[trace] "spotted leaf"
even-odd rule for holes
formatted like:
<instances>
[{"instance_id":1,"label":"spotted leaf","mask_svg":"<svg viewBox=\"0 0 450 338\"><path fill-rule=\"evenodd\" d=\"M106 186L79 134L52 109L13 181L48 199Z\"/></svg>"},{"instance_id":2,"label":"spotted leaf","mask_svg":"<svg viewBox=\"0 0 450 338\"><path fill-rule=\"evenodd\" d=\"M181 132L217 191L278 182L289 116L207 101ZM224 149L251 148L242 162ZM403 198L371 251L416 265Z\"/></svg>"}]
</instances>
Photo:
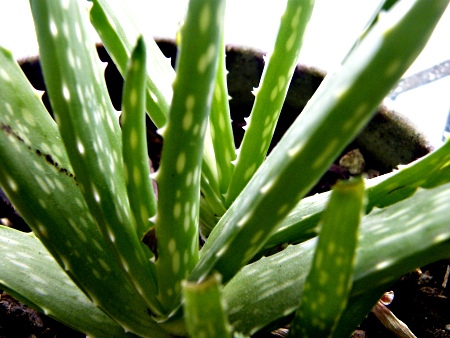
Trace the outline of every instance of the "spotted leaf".
<instances>
[{"instance_id":1,"label":"spotted leaf","mask_svg":"<svg viewBox=\"0 0 450 338\"><path fill-rule=\"evenodd\" d=\"M139 294L143 296L153 313L159 313L161 309L156 299L156 286L147 257L136 233L134 220L131 213L125 182L120 129L117 116L109 99L100 63L96 54L95 44L86 27L88 23L84 4L76 1L31 1L31 7L39 44L42 67L47 89L62 139L78 182L91 214L97 224L107 246Z\"/></svg>"},{"instance_id":2,"label":"spotted leaf","mask_svg":"<svg viewBox=\"0 0 450 338\"><path fill-rule=\"evenodd\" d=\"M156 235L158 243L158 258L156 263L159 291L158 298L168 311L180 303L181 289L181 281L188 276L198 261L198 231L201 169L202 169L203 142L207 126L217 69L219 47L223 27L224 1L207 2L195 0L190 1L186 18L181 31L181 46L176 70L177 74L174 84L174 93L168 122L163 133L164 142L161 165L156 175L159 191L158 207L156 217Z\"/></svg>"},{"instance_id":3,"label":"spotted leaf","mask_svg":"<svg viewBox=\"0 0 450 338\"><path fill-rule=\"evenodd\" d=\"M231 125L230 110L228 102L229 99L228 94L226 77L227 73L225 59L225 47L224 38L221 38L219 57L216 84L215 84L213 100L210 119L212 142L213 144L217 169L218 181L220 185L220 196L225 195L229 186L234 168L232 161L236 160L236 155L232 128Z\"/></svg>"},{"instance_id":4,"label":"spotted leaf","mask_svg":"<svg viewBox=\"0 0 450 338\"><path fill-rule=\"evenodd\" d=\"M186 319L189 335L195 338L208 337L224 338L231 337L231 328L228 322L225 311L225 305L222 300L221 295L222 288L220 284L220 275L215 274L200 284L187 282L183 283L184 311Z\"/></svg>"},{"instance_id":5,"label":"spotted leaf","mask_svg":"<svg viewBox=\"0 0 450 338\"><path fill-rule=\"evenodd\" d=\"M407 199L382 209L376 209L362 218L353 276L353 284L348 304L336 329L344 337L348 337L353 329L361 322L385 290L403 275L417 268L448 257L450 250L450 230L448 226L450 211L448 204L450 197L450 182L441 186L430 189L418 189L417 193ZM283 324L287 323L297 309L306 278L311 267L317 243L317 237L297 245L291 245L281 252L261 259L243 268L224 288L224 299L228 306L227 311L231 325L237 330L246 334L253 334L274 321Z\"/></svg>"},{"instance_id":6,"label":"spotted leaf","mask_svg":"<svg viewBox=\"0 0 450 338\"><path fill-rule=\"evenodd\" d=\"M361 177L347 182L339 182L334 188L320 223L319 237L315 250L312 265L304 284L300 304L291 327L290 335L294 336L311 337L322 337L331 336L336 325L346 306L353 281L353 273L355 252L358 242L358 229L363 212L365 195L364 188L364 182Z\"/></svg>"},{"instance_id":7,"label":"spotted leaf","mask_svg":"<svg viewBox=\"0 0 450 338\"><path fill-rule=\"evenodd\" d=\"M0 47L0 108L2 112L0 116L0 185L12 203L29 226L62 268L86 295L109 316L132 332L144 333L150 330L158 330L149 319L146 304L134 289L109 251L84 200L80 187L69 160L56 125L10 53ZM30 257L25 251L23 261L32 261L34 257L40 257L40 253L36 252ZM39 298L23 295L34 304L39 304ZM6 280L2 273L8 273L9 269L0 269L0 280ZM41 273L45 274L47 270L43 269ZM57 284L63 288L65 284ZM75 322L71 326L77 327Z\"/></svg>"},{"instance_id":8,"label":"spotted leaf","mask_svg":"<svg viewBox=\"0 0 450 338\"><path fill-rule=\"evenodd\" d=\"M147 148L145 114L145 86L146 52L144 40L140 37L132 54L126 75L123 93L121 122L122 123L123 156L125 171L125 176L128 194L132 211L136 221L138 238L142 239L152 225L149 220L156 212L156 199L150 175L149 159L147 153Z\"/></svg>"},{"instance_id":9,"label":"spotted leaf","mask_svg":"<svg viewBox=\"0 0 450 338\"><path fill-rule=\"evenodd\" d=\"M314 6L314 0L289 0L283 15L273 51L269 57L262 76L259 87L256 91L255 100L245 134L239 152L236 165L227 194L227 204L230 205L236 198L265 159L287 92L295 68L302 44L305 30Z\"/></svg>"},{"instance_id":10,"label":"spotted leaf","mask_svg":"<svg viewBox=\"0 0 450 338\"><path fill-rule=\"evenodd\" d=\"M401 2L378 21L337 72L325 81L308 103L303 111L216 226L202 249L200 260L189 279L200 280L214 270L219 271L223 276L225 283L258 252L283 219L320 178L334 160L370 119L380 103L425 45L435 26L448 4L448 0L435 1L431 7L427 0L419 0L408 4Z\"/></svg>"},{"instance_id":11,"label":"spotted leaf","mask_svg":"<svg viewBox=\"0 0 450 338\"><path fill-rule=\"evenodd\" d=\"M450 160L450 142L446 142L443 146L422 158L408 165L402 167L396 171L367 181L366 188L368 197L367 208L367 212L370 212L374 207L383 208L398 202L407 198L414 194L418 188L431 188L450 182L450 176L449 174L450 166L447 165ZM298 243L304 241L317 235L316 227L320 219L323 210L329 198L329 192L303 198L289 215L281 222L277 230L270 238L265 245L265 249L270 249L284 243Z\"/></svg>"},{"instance_id":12,"label":"spotted leaf","mask_svg":"<svg viewBox=\"0 0 450 338\"><path fill-rule=\"evenodd\" d=\"M0 269L2 273L0 279L1 288L22 301L43 313L71 327L81 331L91 336L100 337L138 337L130 333L126 333L122 327L107 315L89 299L65 273L46 249L32 233L23 233L0 225L0 240L1 246L7 253L0 261ZM160 331L153 337L162 337L166 335L155 326L147 330Z\"/></svg>"},{"instance_id":13,"label":"spotted leaf","mask_svg":"<svg viewBox=\"0 0 450 338\"><path fill-rule=\"evenodd\" d=\"M90 12L90 19L108 52L121 73L124 77L127 68L127 64L131 55L135 42L141 34L145 34L145 40L147 48L148 58L148 62L146 82L146 109L152 120L159 129L166 124L169 107L172 97L172 89L171 85L175 74L168 59L164 56L149 33L141 23L134 15L132 10L122 2L117 0L94 0L92 8ZM139 1L144 8L146 6L146 2L143 0Z\"/></svg>"}]
</instances>

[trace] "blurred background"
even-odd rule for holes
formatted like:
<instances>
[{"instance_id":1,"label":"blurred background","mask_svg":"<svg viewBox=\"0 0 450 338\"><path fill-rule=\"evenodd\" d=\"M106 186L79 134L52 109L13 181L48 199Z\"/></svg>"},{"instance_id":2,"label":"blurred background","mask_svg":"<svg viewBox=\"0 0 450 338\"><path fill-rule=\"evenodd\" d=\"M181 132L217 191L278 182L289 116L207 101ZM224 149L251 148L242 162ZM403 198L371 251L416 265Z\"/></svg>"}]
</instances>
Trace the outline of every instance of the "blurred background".
<instances>
[{"instance_id":1,"label":"blurred background","mask_svg":"<svg viewBox=\"0 0 450 338\"><path fill-rule=\"evenodd\" d=\"M435 147L442 145L442 136L447 125L447 118L450 108L450 23L450 7L444 15L425 49L406 73L396 90L386 98L386 103L406 116L424 133ZM299 62L314 65L325 70L332 70L337 66L369 19L371 13L378 4L380 0L316 0L315 8L300 57ZM226 42L253 47L269 52L274 42L279 23L279 19L285 7L287 0L228 0L226 16ZM11 50L17 59L27 56L36 55L38 51L28 0L0 0L0 45ZM153 35L159 37L174 37L186 10L187 0L126 0L131 8L135 8L139 18ZM145 10L139 7L141 3L146 3Z\"/></svg>"}]
</instances>

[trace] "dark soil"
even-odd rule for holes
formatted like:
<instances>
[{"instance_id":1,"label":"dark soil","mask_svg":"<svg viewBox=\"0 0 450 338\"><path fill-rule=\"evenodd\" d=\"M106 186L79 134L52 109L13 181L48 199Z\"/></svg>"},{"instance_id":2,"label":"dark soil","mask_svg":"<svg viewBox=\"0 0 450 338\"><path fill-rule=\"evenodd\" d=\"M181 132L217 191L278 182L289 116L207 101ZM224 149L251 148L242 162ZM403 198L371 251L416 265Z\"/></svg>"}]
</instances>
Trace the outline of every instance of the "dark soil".
<instances>
[{"instance_id":1,"label":"dark soil","mask_svg":"<svg viewBox=\"0 0 450 338\"><path fill-rule=\"evenodd\" d=\"M39 313L38 312L19 302L4 292L0 294L0 338L27 338L31 337L54 338L58 337L65 338L84 338L85 335L70 328L56 321L49 317Z\"/></svg>"},{"instance_id":2,"label":"dark soil","mask_svg":"<svg viewBox=\"0 0 450 338\"><path fill-rule=\"evenodd\" d=\"M448 282L448 275L450 260L444 260L426 266L421 268L422 273L415 272L402 276L401 279L394 284L391 289L394 293L394 300L388 307L395 315L398 318L403 321L418 338L450 337L450 282ZM394 338L396 336L385 328L375 316L371 313L361 325L360 329L366 332L365 337L379 337Z\"/></svg>"}]
</instances>

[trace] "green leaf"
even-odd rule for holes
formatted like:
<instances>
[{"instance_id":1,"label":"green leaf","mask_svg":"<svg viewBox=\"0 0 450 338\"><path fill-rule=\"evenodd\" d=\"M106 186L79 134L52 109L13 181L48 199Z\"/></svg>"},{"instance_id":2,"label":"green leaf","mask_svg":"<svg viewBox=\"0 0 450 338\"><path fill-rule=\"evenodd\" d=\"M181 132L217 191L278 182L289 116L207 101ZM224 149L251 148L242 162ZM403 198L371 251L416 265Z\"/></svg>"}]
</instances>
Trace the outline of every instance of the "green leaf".
<instances>
[{"instance_id":1,"label":"green leaf","mask_svg":"<svg viewBox=\"0 0 450 338\"><path fill-rule=\"evenodd\" d=\"M210 125L212 140L213 143L218 176L218 180L220 187L220 194L223 195L227 192L234 168L233 162L236 158L236 154L230 114L230 110L228 100L229 100L226 77L227 73L225 59L225 44L223 36L220 45L217 75L210 118Z\"/></svg>"},{"instance_id":2,"label":"green leaf","mask_svg":"<svg viewBox=\"0 0 450 338\"><path fill-rule=\"evenodd\" d=\"M364 182L362 177L354 180L339 182L334 187L320 224L320 232L311 269L304 284L300 304L290 330L290 335L306 337L325 337L331 335L347 303L353 280L354 257L357 245L359 224L363 214L365 197L364 190Z\"/></svg>"},{"instance_id":3,"label":"green leaf","mask_svg":"<svg viewBox=\"0 0 450 338\"><path fill-rule=\"evenodd\" d=\"M287 92L289 84L296 66L303 40L303 36L314 6L314 0L289 0L281 22L274 48L264 69L260 85L256 90L255 101L239 152L236 165L227 195L227 206L231 205L265 159Z\"/></svg>"},{"instance_id":4,"label":"green leaf","mask_svg":"<svg viewBox=\"0 0 450 338\"><path fill-rule=\"evenodd\" d=\"M174 93L168 123L163 132L164 142L161 165L156 177L159 190L158 208L155 222L158 245L158 258L156 263L159 291L158 298L168 313L180 304L181 288L181 281L190 274L198 259L198 236L200 185L204 135L207 127L217 69L219 47L223 27L224 1L207 2L196 0L190 1L186 19L181 32L181 47L177 67L177 74L174 84Z\"/></svg>"},{"instance_id":5,"label":"green leaf","mask_svg":"<svg viewBox=\"0 0 450 338\"><path fill-rule=\"evenodd\" d=\"M200 259L189 280L200 280L214 270L221 272L225 283L261 249L279 223L320 178L323 173L327 170L334 159L370 119L375 109L424 46L434 27L448 4L448 0L435 1L431 7L426 0L417 0L413 5L404 7L400 6L377 23L336 74L322 85L274 150L247 185L213 230L201 252Z\"/></svg>"},{"instance_id":6,"label":"green leaf","mask_svg":"<svg viewBox=\"0 0 450 338\"><path fill-rule=\"evenodd\" d=\"M330 192L323 192L325 193L316 194L302 199L295 207L280 223L276 231L270 237L264 247L263 251L268 250L282 244L290 243L291 244L296 244L312 238L318 235L318 230L317 226L322 216L322 213L330 196Z\"/></svg>"},{"instance_id":7,"label":"green leaf","mask_svg":"<svg viewBox=\"0 0 450 338\"><path fill-rule=\"evenodd\" d=\"M386 288L401 276L417 268L448 257L450 253L450 230L448 226L450 211L448 204L450 197L450 183L429 190L421 189L410 198L383 209L376 209L362 219L354 273L354 280L349 305L352 298L377 289L381 293L382 287ZM243 268L224 288L224 298L227 304L230 323L235 329L245 333L253 333L278 319L282 319L294 312L298 306L305 279L311 266L318 239L312 239L303 243L290 246L280 253L264 258ZM370 303L364 305L370 310L377 301L369 297ZM367 313L359 312L360 318L353 319L356 326ZM271 304L270 308L265 307L264 310L250 310L263 308L265 304Z\"/></svg>"},{"instance_id":8,"label":"green leaf","mask_svg":"<svg viewBox=\"0 0 450 338\"><path fill-rule=\"evenodd\" d=\"M348 302L347 306L342 315L337 325L333 334L333 338L346 338L351 336L355 329L367 316L367 315L381 298L384 293L390 288L392 283L386 283L366 290L364 293L351 297Z\"/></svg>"},{"instance_id":9,"label":"green leaf","mask_svg":"<svg viewBox=\"0 0 450 338\"><path fill-rule=\"evenodd\" d=\"M0 262L0 282L1 288L6 290L11 295L37 310L77 330L94 337L136 337L132 334L126 332L123 328L108 316L89 299L68 277L45 248L33 234L23 233L0 225L0 242L3 253Z\"/></svg>"},{"instance_id":10,"label":"green leaf","mask_svg":"<svg viewBox=\"0 0 450 338\"><path fill-rule=\"evenodd\" d=\"M222 338L231 337L231 328L228 322L225 312L224 305L221 299L221 294L220 275L216 274L199 284L187 282L183 283L184 307L184 311L189 335L196 338L209 337Z\"/></svg>"},{"instance_id":11,"label":"green leaf","mask_svg":"<svg viewBox=\"0 0 450 338\"><path fill-rule=\"evenodd\" d=\"M388 174L368 180L366 189L368 197L367 209L367 213L371 211L374 207L383 208L398 202L407 198L414 194L419 187L424 188L432 188L450 182L450 142L446 142L445 144L431 153L421 158L410 164L401 167L400 169ZM265 246L266 251L283 243L298 243L311 238L317 235L317 225L327 202L330 194L327 192L302 199L289 215L281 222L276 232L270 237Z\"/></svg>"},{"instance_id":12,"label":"green leaf","mask_svg":"<svg viewBox=\"0 0 450 338\"><path fill-rule=\"evenodd\" d=\"M147 69L148 75L146 82L146 108L150 117L158 128L163 128L166 124L172 97L172 84L175 74L168 61L161 52L152 37L128 8L120 1L114 1L95 0L91 13L91 20L104 44L121 73L125 74L126 65L130 57L133 45L140 34L144 34L148 53ZM231 160L233 160L234 144L225 115L226 111L226 88L221 88L222 93L214 99L213 110L213 115L211 123L211 130L215 130L216 142L222 144L221 152L217 153L217 161L221 163L220 170L216 165L216 158L210 141L206 138L206 142L202 175L208 186L202 185L202 189L212 193L208 197L215 214L222 215L225 211L218 187L218 182L226 182L219 179L218 172L222 175L221 171L227 170L223 173L227 176L232 168L231 163L226 163L231 154ZM221 83L220 87L224 87L225 76L223 69L218 69L218 78ZM212 121L220 119L220 130L216 129L217 123ZM209 157L208 150L212 152ZM228 143L223 143L226 138ZM215 188L208 190L211 186ZM206 216L205 221L209 220ZM223 149L227 151L222 153Z\"/></svg>"},{"instance_id":13,"label":"green leaf","mask_svg":"<svg viewBox=\"0 0 450 338\"><path fill-rule=\"evenodd\" d=\"M200 185L201 183L201 194L208 206L210 211L218 218L226 212L226 210L221 193L220 193L218 184L216 184L217 175L211 172L211 167L206 163L204 155L203 159ZM215 221L209 225L212 227L218 222ZM204 215L200 213L201 220L204 220ZM207 146L207 140L205 139L204 145Z\"/></svg>"},{"instance_id":14,"label":"green leaf","mask_svg":"<svg viewBox=\"0 0 450 338\"><path fill-rule=\"evenodd\" d=\"M32 1L31 5L40 50L42 67L50 100L63 141L82 192L91 213L98 225L104 239L112 253L138 293L142 295L154 314L161 313L161 308L156 298L157 290L156 283L152 276L151 268L136 232L136 226L130 210L123 169L121 137L118 119L109 99L101 66L96 53L95 45L88 32L86 13L80 2L44 1Z\"/></svg>"},{"instance_id":15,"label":"green leaf","mask_svg":"<svg viewBox=\"0 0 450 338\"><path fill-rule=\"evenodd\" d=\"M367 22L362 32L356 40L344 59L344 61L347 57L360 42L367 33L379 19L380 15L382 15L384 11L388 11L398 0L379 0L378 6L377 7Z\"/></svg>"},{"instance_id":16,"label":"green leaf","mask_svg":"<svg viewBox=\"0 0 450 338\"><path fill-rule=\"evenodd\" d=\"M159 331L148 317L146 304L133 288L107 249L87 206L67 156L57 127L37 95L13 58L10 52L0 48L0 108L1 112L0 117L0 185L26 222L64 270L94 303L128 330L142 334L152 330ZM0 270L1 274L6 270Z\"/></svg>"},{"instance_id":17,"label":"green leaf","mask_svg":"<svg viewBox=\"0 0 450 338\"><path fill-rule=\"evenodd\" d=\"M175 74L169 62L162 53L150 34L139 24L140 22L123 2L116 0L94 0L90 15L91 22L97 31L103 43L115 64L124 77L127 67L135 42L140 35L144 34L148 57L147 64L147 69L148 75L146 79L146 110L152 120L158 128L162 128L166 123L172 96L172 84ZM140 0L141 8L146 7L148 3L144 0Z\"/></svg>"},{"instance_id":18,"label":"green leaf","mask_svg":"<svg viewBox=\"0 0 450 338\"><path fill-rule=\"evenodd\" d=\"M152 225L148 220L156 214L156 200L150 175L149 161L147 151L145 109L145 74L146 53L145 44L143 39L139 38L131 57L126 76L123 93L121 122L122 126L123 159L124 163L126 184L131 207L137 226L137 230L138 238L142 239Z\"/></svg>"},{"instance_id":19,"label":"green leaf","mask_svg":"<svg viewBox=\"0 0 450 338\"><path fill-rule=\"evenodd\" d=\"M368 188L369 203L368 204L368 211L375 207L381 208L393 204L410 196L420 187L425 188L432 188L450 182L450 143L448 140L444 145L422 158L410 164L403 166L397 171L387 176L383 179L375 180L373 185Z\"/></svg>"}]
</instances>

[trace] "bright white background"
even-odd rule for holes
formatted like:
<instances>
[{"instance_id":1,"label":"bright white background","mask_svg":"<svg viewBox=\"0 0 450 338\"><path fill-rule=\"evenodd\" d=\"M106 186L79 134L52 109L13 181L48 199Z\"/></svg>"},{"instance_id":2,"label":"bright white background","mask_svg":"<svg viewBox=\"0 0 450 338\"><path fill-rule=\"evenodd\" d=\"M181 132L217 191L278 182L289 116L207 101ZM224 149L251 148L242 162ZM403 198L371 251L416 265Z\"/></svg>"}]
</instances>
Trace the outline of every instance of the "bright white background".
<instances>
[{"instance_id":1,"label":"bright white background","mask_svg":"<svg viewBox=\"0 0 450 338\"><path fill-rule=\"evenodd\" d=\"M377 5L378 0L317 0L313 16L299 61L315 65L328 71L336 66L354 40L357 34L367 21L371 10ZM267 51L271 49L286 0L227 0L226 42L255 47ZM429 137L431 144L440 145L442 133L450 106L450 76L402 94L390 105L410 118ZM13 51L16 58L37 54L38 50L29 8L28 0L0 0L0 45ZM186 8L187 0L146 0L147 8L139 8L140 19L147 24L155 36L174 37L179 23L183 16ZM450 9L448 9L441 20L426 48L405 75L410 75L444 61L450 59ZM138 0L124 0L132 6L136 6Z\"/></svg>"}]
</instances>

